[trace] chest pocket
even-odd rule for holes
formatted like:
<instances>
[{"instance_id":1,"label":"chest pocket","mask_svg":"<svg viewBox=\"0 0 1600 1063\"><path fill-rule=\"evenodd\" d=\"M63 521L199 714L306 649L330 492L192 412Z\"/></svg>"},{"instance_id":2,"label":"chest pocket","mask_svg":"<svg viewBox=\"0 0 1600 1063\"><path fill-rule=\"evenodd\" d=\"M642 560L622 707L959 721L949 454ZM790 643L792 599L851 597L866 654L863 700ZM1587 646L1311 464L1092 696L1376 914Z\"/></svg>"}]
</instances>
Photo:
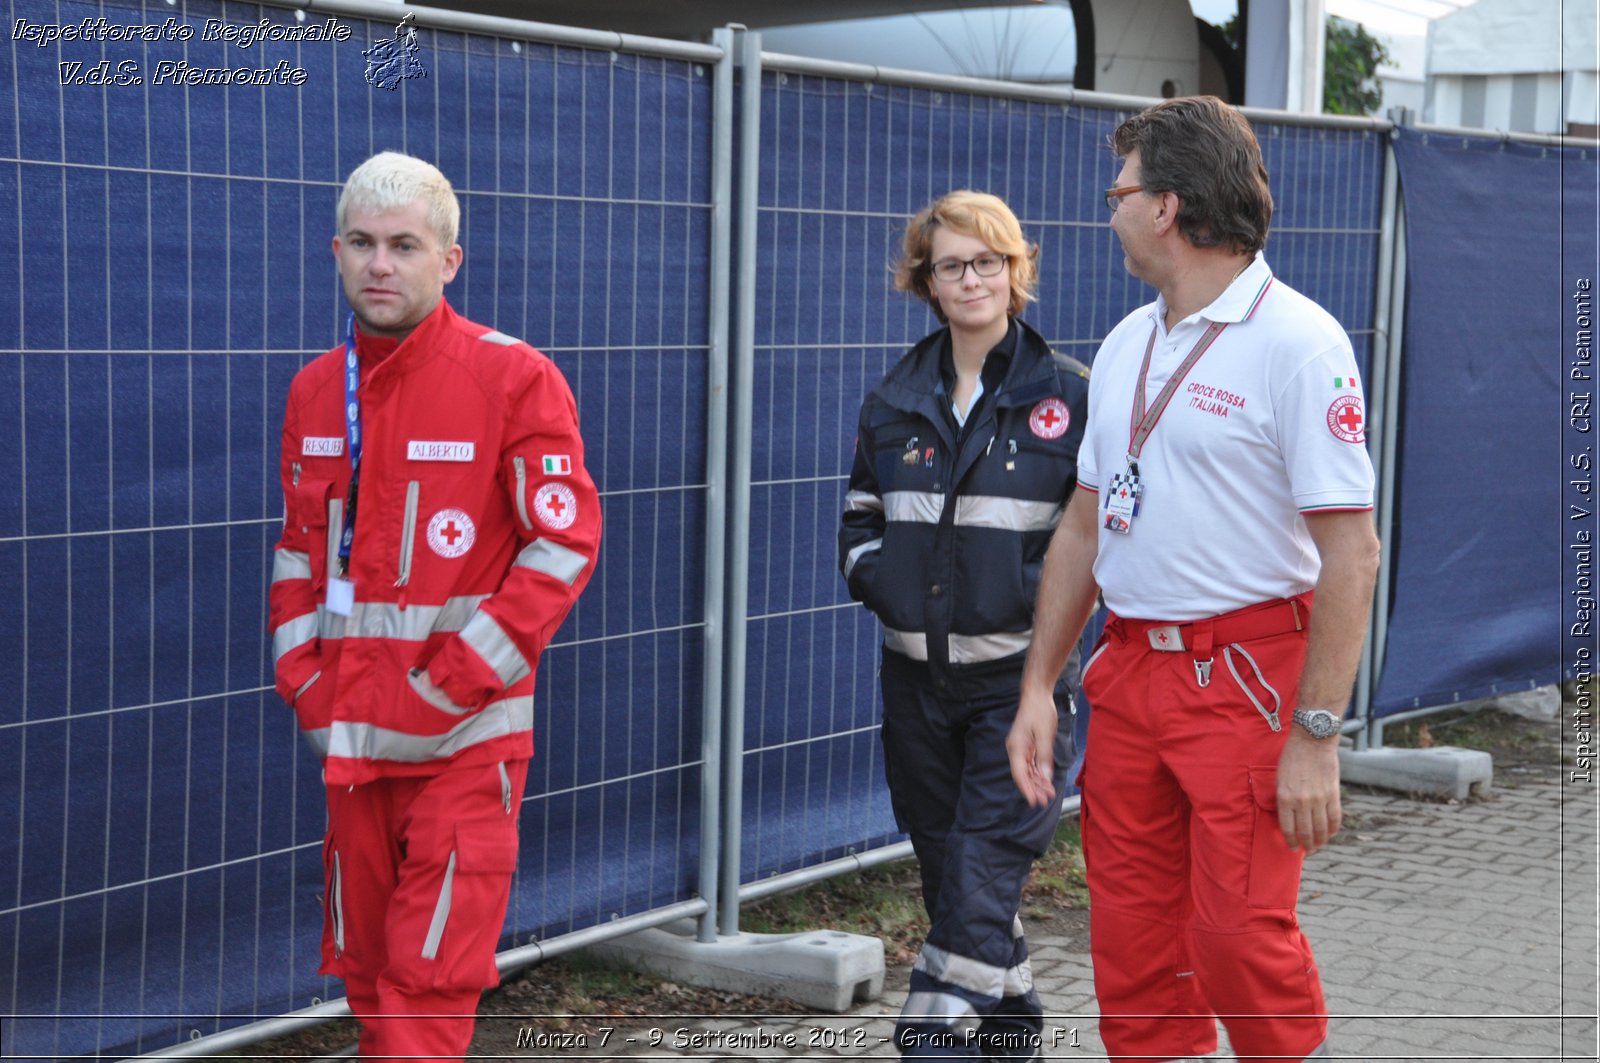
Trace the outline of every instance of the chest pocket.
<instances>
[{"instance_id":1,"label":"chest pocket","mask_svg":"<svg viewBox=\"0 0 1600 1063\"><path fill-rule=\"evenodd\" d=\"M921 419L900 419L874 427L874 446L873 463L881 494L896 490L933 490L937 485L937 470L943 447L935 432Z\"/></svg>"}]
</instances>

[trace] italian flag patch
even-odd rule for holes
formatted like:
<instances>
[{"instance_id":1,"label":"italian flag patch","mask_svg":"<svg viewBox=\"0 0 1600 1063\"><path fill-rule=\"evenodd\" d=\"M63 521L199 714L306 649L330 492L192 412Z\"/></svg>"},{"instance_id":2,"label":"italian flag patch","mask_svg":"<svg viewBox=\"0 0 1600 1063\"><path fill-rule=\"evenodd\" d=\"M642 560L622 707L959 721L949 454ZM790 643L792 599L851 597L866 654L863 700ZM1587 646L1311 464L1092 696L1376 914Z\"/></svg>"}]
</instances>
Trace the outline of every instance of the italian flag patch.
<instances>
[{"instance_id":1,"label":"italian flag patch","mask_svg":"<svg viewBox=\"0 0 1600 1063\"><path fill-rule=\"evenodd\" d=\"M544 474L566 476L571 474L571 466L570 455L544 455L542 459Z\"/></svg>"},{"instance_id":2,"label":"italian flag patch","mask_svg":"<svg viewBox=\"0 0 1600 1063\"><path fill-rule=\"evenodd\" d=\"M1333 386L1338 389L1354 388L1358 386L1358 382L1356 378L1348 377L1335 377L1333 380Z\"/></svg>"}]
</instances>

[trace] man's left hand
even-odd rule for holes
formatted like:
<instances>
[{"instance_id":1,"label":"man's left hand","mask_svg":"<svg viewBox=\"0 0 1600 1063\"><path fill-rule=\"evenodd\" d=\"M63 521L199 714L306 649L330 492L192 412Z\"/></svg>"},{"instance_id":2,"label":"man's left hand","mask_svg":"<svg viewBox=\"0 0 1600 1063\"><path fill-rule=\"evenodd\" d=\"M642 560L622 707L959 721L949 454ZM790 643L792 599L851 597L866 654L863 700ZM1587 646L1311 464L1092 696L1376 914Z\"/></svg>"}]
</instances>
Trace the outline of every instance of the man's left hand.
<instances>
[{"instance_id":1,"label":"man's left hand","mask_svg":"<svg viewBox=\"0 0 1600 1063\"><path fill-rule=\"evenodd\" d=\"M1338 738L1316 739L1302 733L1296 728L1291 732L1280 758L1277 775L1277 801L1280 826L1290 849L1303 849L1308 853L1316 851L1339 831L1342 818L1339 787Z\"/></svg>"}]
</instances>

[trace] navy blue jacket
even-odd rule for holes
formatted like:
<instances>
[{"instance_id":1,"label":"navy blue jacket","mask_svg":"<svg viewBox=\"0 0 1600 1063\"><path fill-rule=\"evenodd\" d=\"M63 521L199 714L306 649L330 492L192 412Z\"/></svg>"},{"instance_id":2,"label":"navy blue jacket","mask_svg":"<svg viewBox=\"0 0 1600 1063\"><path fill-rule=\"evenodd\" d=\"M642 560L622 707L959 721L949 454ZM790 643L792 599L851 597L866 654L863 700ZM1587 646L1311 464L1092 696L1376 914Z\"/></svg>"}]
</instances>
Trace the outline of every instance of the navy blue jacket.
<instances>
[{"instance_id":1,"label":"navy blue jacket","mask_svg":"<svg viewBox=\"0 0 1600 1063\"><path fill-rule=\"evenodd\" d=\"M945 689L991 678L1017 682L1031 634L1036 593L1046 548L1076 482L1076 457L1087 415L1088 367L1069 357L1053 353L1038 332L1016 320L1006 338L990 355L984 371L985 390L963 429L956 428L942 366L948 347L948 329L927 337L904 356L864 400L840 537L840 565L852 597L866 605L884 624L886 653L925 663L936 686ZM1007 349L1012 353L997 386L992 382Z\"/></svg>"}]
</instances>

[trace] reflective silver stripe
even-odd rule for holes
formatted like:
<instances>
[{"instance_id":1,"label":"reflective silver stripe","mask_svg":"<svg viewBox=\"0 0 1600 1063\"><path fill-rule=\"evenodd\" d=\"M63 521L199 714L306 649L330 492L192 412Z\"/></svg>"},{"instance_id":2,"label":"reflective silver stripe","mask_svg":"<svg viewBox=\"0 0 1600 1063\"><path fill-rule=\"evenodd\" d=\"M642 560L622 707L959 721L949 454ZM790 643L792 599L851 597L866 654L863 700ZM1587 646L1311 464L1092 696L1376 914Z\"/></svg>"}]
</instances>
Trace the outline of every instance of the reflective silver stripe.
<instances>
[{"instance_id":1,"label":"reflective silver stripe","mask_svg":"<svg viewBox=\"0 0 1600 1063\"><path fill-rule=\"evenodd\" d=\"M527 479L525 458L518 454L513 460L516 477L516 507L519 518L526 530L533 531L533 526L527 507L526 485Z\"/></svg>"},{"instance_id":2,"label":"reflective silver stripe","mask_svg":"<svg viewBox=\"0 0 1600 1063\"><path fill-rule=\"evenodd\" d=\"M502 760L497 765L501 783L503 803L505 811L508 815L512 812L513 787L505 764Z\"/></svg>"},{"instance_id":3,"label":"reflective silver stripe","mask_svg":"<svg viewBox=\"0 0 1600 1063\"><path fill-rule=\"evenodd\" d=\"M363 723L338 721L328 730L328 755L348 758L386 760L405 763L420 763L449 757L478 744L508 735L533 731L533 696L524 695L490 702L480 711L467 717L444 734L419 736Z\"/></svg>"},{"instance_id":4,"label":"reflective silver stripe","mask_svg":"<svg viewBox=\"0 0 1600 1063\"><path fill-rule=\"evenodd\" d=\"M329 748L330 728L316 728L318 729L303 730L302 733L318 757L326 760Z\"/></svg>"},{"instance_id":5,"label":"reflective silver stripe","mask_svg":"<svg viewBox=\"0 0 1600 1063\"><path fill-rule=\"evenodd\" d=\"M955 1027L962 1019L976 1019L976 1012L972 1003L955 994L919 990L908 995L901 1013L901 1022L931 1021Z\"/></svg>"},{"instance_id":6,"label":"reflective silver stripe","mask_svg":"<svg viewBox=\"0 0 1600 1063\"><path fill-rule=\"evenodd\" d=\"M421 958L429 960L435 959L450 912L452 903L453 881L457 860L456 852L452 851L448 860L440 892L429 928L421 950Z\"/></svg>"},{"instance_id":7,"label":"reflective silver stripe","mask_svg":"<svg viewBox=\"0 0 1600 1063\"><path fill-rule=\"evenodd\" d=\"M343 530L343 499L333 498L328 501L328 515L327 563L326 572L331 578L339 572L339 544Z\"/></svg>"},{"instance_id":8,"label":"reflective silver stripe","mask_svg":"<svg viewBox=\"0 0 1600 1063\"><path fill-rule=\"evenodd\" d=\"M515 644L490 614L479 609L460 631L460 637L469 646L495 671L504 685L509 687L529 674L531 670L529 664Z\"/></svg>"},{"instance_id":9,"label":"reflective silver stripe","mask_svg":"<svg viewBox=\"0 0 1600 1063\"><path fill-rule=\"evenodd\" d=\"M510 346L522 342L518 339L507 335L498 331L490 331L479 337L480 340L504 346Z\"/></svg>"},{"instance_id":10,"label":"reflective silver stripe","mask_svg":"<svg viewBox=\"0 0 1600 1063\"><path fill-rule=\"evenodd\" d=\"M949 658L952 664L977 663L1001 659L1026 650L1031 644L1032 629L1019 633L1001 633L989 635L949 635L948 640Z\"/></svg>"},{"instance_id":11,"label":"reflective silver stripe","mask_svg":"<svg viewBox=\"0 0 1600 1063\"><path fill-rule=\"evenodd\" d=\"M540 538L533 541L519 553L514 564L554 577L569 586L573 585L588 565L588 559L584 555L552 541Z\"/></svg>"},{"instance_id":12,"label":"reflective silver stripe","mask_svg":"<svg viewBox=\"0 0 1600 1063\"><path fill-rule=\"evenodd\" d=\"M1004 973L1004 995L1008 997L1021 996L1025 995L1033 989L1034 985L1031 972L1031 961L1026 959L1019 965L1007 968Z\"/></svg>"},{"instance_id":13,"label":"reflective silver stripe","mask_svg":"<svg viewBox=\"0 0 1600 1063\"><path fill-rule=\"evenodd\" d=\"M1031 643L1032 629L1019 633L1001 633L989 635L949 635L947 641L950 663L955 664L980 663L1004 658L1026 650ZM921 632L908 632L885 628L884 642L886 647L914 660L928 661L927 635Z\"/></svg>"},{"instance_id":14,"label":"reflective silver stripe","mask_svg":"<svg viewBox=\"0 0 1600 1063\"><path fill-rule=\"evenodd\" d=\"M314 640L318 635L318 618L316 613L306 613L286 621L275 629L273 635L273 650L275 663L289 652Z\"/></svg>"},{"instance_id":15,"label":"reflective silver stripe","mask_svg":"<svg viewBox=\"0 0 1600 1063\"><path fill-rule=\"evenodd\" d=\"M944 983L992 998L1001 998L1005 987L1006 969L950 952L944 949L924 943L913 967Z\"/></svg>"},{"instance_id":16,"label":"reflective silver stripe","mask_svg":"<svg viewBox=\"0 0 1600 1063\"><path fill-rule=\"evenodd\" d=\"M432 681L426 670L416 669L407 673L407 681L416 694L431 705L451 715L462 716L471 713L473 706L462 706L455 703L438 687Z\"/></svg>"},{"instance_id":17,"label":"reflective silver stripe","mask_svg":"<svg viewBox=\"0 0 1600 1063\"><path fill-rule=\"evenodd\" d=\"M860 557L866 553L881 548L883 539L879 538L862 544L851 550L847 555L843 573L845 577L849 577Z\"/></svg>"},{"instance_id":18,"label":"reflective silver stripe","mask_svg":"<svg viewBox=\"0 0 1600 1063\"><path fill-rule=\"evenodd\" d=\"M882 512L884 508L883 500L878 495L862 491L849 491L846 497L846 512L868 511L875 512Z\"/></svg>"},{"instance_id":19,"label":"reflective silver stripe","mask_svg":"<svg viewBox=\"0 0 1600 1063\"><path fill-rule=\"evenodd\" d=\"M298 702L299 698L312 686L320 679L322 673L319 669L303 684L298 688L293 697L293 702Z\"/></svg>"},{"instance_id":20,"label":"reflective silver stripe","mask_svg":"<svg viewBox=\"0 0 1600 1063\"><path fill-rule=\"evenodd\" d=\"M884 644L889 649L914 660L927 661L928 657L926 634L919 632L906 632L885 628Z\"/></svg>"},{"instance_id":21,"label":"reflective silver stripe","mask_svg":"<svg viewBox=\"0 0 1600 1063\"><path fill-rule=\"evenodd\" d=\"M884 510L888 521L938 524L943 509L945 497L942 493L898 491L886 494L883 498Z\"/></svg>"},{"instance_id":22,"label":"reflective silver stripe","mask_svg":"<svg viewBox=\"0 0 1600 1063\"><path fill-rule=\"evenodd\" d=\"M338 850L332 853L332 908L335 949L337 953L342 953L345 946L345 923L342 902L342 873Z\"/></svg>"},{"instance_id":23,"label":"reflective silver stripe","mask_svg":"<svg viewBox=\"0 0 1600 1063\"><path fill-rule=\"evenodd\" d=\"M402 528L398 576L394 585L398 587L407 585L410 578L414 545L415 529L420 492L420 481L409 481L407 489L405 507Z\"/></svg>"},{"instance_id":24,"label":"reflective silver stripe","mask_svg":"<svg viewBox=\"0 0 1600 1063\"><path fill-rule=\"evenodd\" d=\"M954 520L955 525L992 528L1021 532L1052 530L1058 525L1064 507L1056 502L1031 501L997 496L962 496L957 498Z\"/></svg>"},{"instance_id":25,"label":"reflective silver stripe","mask_svg":"<svg viewBox=\"0 0 1600 1063\"><path fill-rule=\"evenodd\" d=\"M344 638L377 638L421 642L433 634L459 631L470 619L479 605L489 595L468 595L449 598L443 606L425 605L408 605L403 611L396 603L374 602L356 602L348 618L325 613L322 623L322 638L330 640Z\"/></svg>"},{"instance_id":26,"label":"reflective silver stripe","mask_svg":"<svg viewBox=\"0 0 1600 1063\"><path fill-rule=\"evenodd\" d=\"M312 575L310 556L307 552L280 549L275 551L271 583L296 579L310 579Z\"/></svg>"}]
</instances>

